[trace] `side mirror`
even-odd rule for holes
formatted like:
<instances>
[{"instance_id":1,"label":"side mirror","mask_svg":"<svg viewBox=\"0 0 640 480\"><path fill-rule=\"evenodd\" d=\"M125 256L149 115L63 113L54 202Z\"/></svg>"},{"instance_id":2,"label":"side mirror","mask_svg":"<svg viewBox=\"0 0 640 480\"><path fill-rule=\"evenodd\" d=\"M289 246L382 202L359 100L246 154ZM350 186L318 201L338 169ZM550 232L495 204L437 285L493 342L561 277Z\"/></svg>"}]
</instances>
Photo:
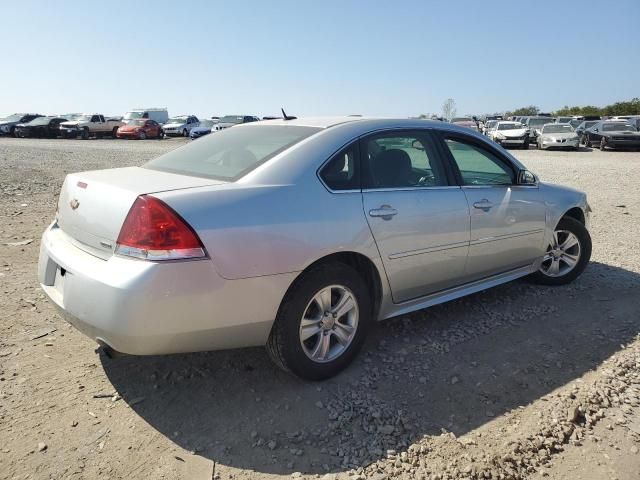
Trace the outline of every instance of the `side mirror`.
<instances>
[{"instance_id":1,"label":"side mirror","mask_svg":"<svg viewBox=\"0 0 640 480\"><path fill-rule=\"evenodd\" d=\"M521 185L536 185L537 183L537 179L535 175L527 170L520 170L518 176L518 184Z\"/></svg>"}]
</instances>

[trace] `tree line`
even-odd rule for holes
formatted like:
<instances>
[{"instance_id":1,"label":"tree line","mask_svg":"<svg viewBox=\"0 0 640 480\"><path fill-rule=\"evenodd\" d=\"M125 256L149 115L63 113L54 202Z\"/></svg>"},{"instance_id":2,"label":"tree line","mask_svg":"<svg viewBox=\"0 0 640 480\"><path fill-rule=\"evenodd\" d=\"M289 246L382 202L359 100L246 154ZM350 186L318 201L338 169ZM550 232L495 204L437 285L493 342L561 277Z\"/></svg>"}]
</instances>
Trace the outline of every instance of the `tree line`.
<instances>
[{"instance_id":1,"label":"tree line","mask_svg":"<svg viewBox=\"0 0 640 480\"><path fill-rule=\"evenodd\" d=\"M552 113L554 116L585 115L615 116L620 115L640 115L640 98L636 97L631 100L627 101L616 102L612 104L600 107L590 105L584 106L571 106L566 105L562 108ZM530 116L540 114L540 109L534 105L519 108L512 111L505 112L505 116Z\"/></svg>"}]
</instances>

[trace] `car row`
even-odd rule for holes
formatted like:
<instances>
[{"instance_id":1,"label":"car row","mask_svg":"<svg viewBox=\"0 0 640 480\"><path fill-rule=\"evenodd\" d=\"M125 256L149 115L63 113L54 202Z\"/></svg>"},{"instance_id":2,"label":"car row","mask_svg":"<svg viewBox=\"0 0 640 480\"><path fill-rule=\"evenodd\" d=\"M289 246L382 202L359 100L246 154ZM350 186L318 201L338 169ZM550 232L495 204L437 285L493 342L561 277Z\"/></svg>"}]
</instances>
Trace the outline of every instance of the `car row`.
<instances>
[{"instance_id":1,"label":"car row","mask_svg":"<svg viewBox=\"0 0 640 480\"><path fill-rule=\"evenodd\" d=\"M195 139L210 133L219 131L239 124L260 121L259 117L251 115L230 115L203 120L194 115L181 115L170 118L166 108L148 108L129 111L123 117L108 117L100 113L88 114L73 113L53 116L45 116L40 114L22 113L14 114L0 120L0 135L37 138L82 138L82 139L107 137L126 139L138 139L163 138L167 136L180 136ZM264 117L263 120L277 118L279 117Z\"/></svg>"}]
</instances>

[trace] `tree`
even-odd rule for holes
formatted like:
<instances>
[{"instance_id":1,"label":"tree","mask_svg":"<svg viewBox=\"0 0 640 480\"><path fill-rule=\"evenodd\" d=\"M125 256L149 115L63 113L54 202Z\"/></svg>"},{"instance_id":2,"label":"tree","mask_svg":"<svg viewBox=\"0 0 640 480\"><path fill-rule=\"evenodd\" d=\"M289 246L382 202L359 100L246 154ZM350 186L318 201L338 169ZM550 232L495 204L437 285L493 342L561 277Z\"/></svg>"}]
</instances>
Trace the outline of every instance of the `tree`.
<instances>
[{"instance_id":1,"label":"tree","mask_svg":"<svg viewBox=\"0 0 640 480\"><path fill-rule=\"evenodd\" d=\"M527 107L522 107L515 110L511 112L509 112L509 116L533 116L537 115L540 111L540 110L537 106L531 105Z\"/></svg>"},{"instance_id":2,"label":"tree","mask_svg":"<svg viewBox=\"0 0 640 480\"><path fill-rule=\"evenodd\" d=\"M446 120L450 120L454 117L455 117L457 111L456 106L455 100L451 98L449 98L443 103L442 108L442 115Z\"/></svg>"}]
</instances>

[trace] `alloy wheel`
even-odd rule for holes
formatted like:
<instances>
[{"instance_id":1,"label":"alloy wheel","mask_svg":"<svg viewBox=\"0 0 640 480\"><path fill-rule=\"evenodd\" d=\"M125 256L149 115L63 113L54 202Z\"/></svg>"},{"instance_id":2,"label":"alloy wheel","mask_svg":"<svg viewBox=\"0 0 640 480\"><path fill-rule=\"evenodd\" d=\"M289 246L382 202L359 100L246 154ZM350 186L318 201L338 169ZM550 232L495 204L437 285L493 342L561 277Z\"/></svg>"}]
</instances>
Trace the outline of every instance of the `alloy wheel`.
<instances>
[{"instance_id":1,"label":"alloy wheel","mask_svg":"<svg viewBox=\"0 0 640 480\"><path fill-rule=\"evenodd\" d=\"M547 250L540 267L540 271L544 274L550 277L561 277L567 274L573 270L580 260L581 250L580 242L575 234L567 230L556 230L553 235L553 239Z\"/></svg>"},{"instance_id":2,"label":"alloy wheel","mask_svg":"<svg viewBox=\"0 0 640 480\"><path fill-rule=\"evenodd\" d=\"M358 305L353 292L344 286L338 285L332 285L324 288L315 294L305 309L299 326L299 336L303 351L313 362L322 363L333 361L345 352L355 337L358 325L359 315Z\"/></svg>"}]
</instances>

